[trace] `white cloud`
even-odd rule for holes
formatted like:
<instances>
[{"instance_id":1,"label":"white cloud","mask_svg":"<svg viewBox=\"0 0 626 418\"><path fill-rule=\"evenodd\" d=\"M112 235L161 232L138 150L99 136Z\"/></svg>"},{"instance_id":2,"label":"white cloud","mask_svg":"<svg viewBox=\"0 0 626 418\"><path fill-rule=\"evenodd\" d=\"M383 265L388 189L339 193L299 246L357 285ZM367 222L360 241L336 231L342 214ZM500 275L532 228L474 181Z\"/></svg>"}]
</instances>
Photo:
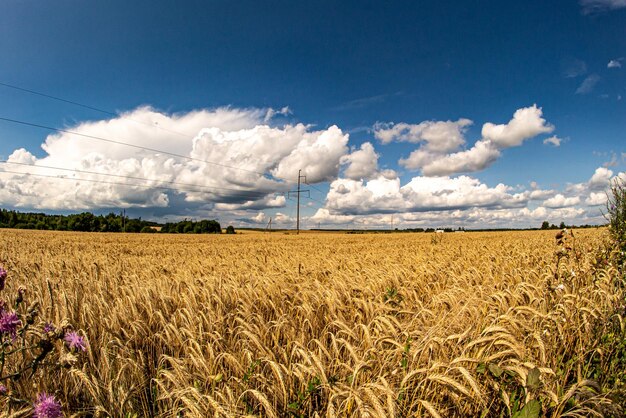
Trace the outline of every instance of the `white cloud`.
<instances>
[{"instance_id":1,"label":"white cloud","mask_svg":"<svg viewBox=\"0 0 626 418\"><path fill-rule=\"evenodd\" d=\"M83 210L119 207L167 207L174 201L184 200L186 206L214 206L222 210L275 208L285 206L284 197L274 195L294 186L283 179L295 181L300 167L310 183L334 179L338 174L341 157L348 151L348 136L335 126L316 132L302 124L273 127L266 123L268 109L240 109L224 108L169 115L144 107L109 120L83 123L67 129L81 134L135 144L135 148L63 133L48 136L42 146L47 155L39 160L22 148L11 153L9 161L36 166L2 165L0 170L34 173L55 177L62 175L74 181L5 173L1 175L0 203L14 207ZM55 167L113 175L117 177L54 170L44 167ZM145 148L186 156L191 160L149 150ZM289 109L283 109L277 113L286 113ZM109 183L129 183L129 186ZM163 188L175 188L177 192Z\"/></svg>"},{"instance_id":2,"label":"white cloud","mask_svg":"<svg viewBox=\"0 0 626 418\"><path fill-rule=\"evenodd\" d=\"M562 194L558 194L553 197L548 199L543 202L543 206L550 208L559 208L568 207L576 205L580 203L580 199L578 196L572 197L566 197Z\"/></svg>"},{"instance_id":3,"label":"white cloud","mask_svg":"<svg viewBox=\"0 0 626 418\"><path fill-rule=\"evenodd\" d=\"M622 66L621 61L624 59L622 58L617 58L619 59L612 60L611 59L607 65L607 68L611 69L612 68L621 68Z\"/></svg>"},{"instance_id":4,"label":"white cloud","mask_svg":"<svg viewBox=\"0 0 626 418\"><path fill-rule=\"evenodd\" d=\"M266 221L266 216L264 212L259 212L257 215L251 218L255 223L265 223Z\"/></svg>"},{"instance_id":5,"label":"white cloud","mask_svg":"<svg viewBox=\"0 0 626 418\"><path fill-rule=\"evenodd\" d=\"M361 145L360 149L352 151L349 155L346 155L341 158L341 164L347 164L348 166L345 170L344 174L347 178L355 180L363 179L371 177L377 172L378 166L378 160L379 156L371 143L366 142Z\"/></svg>"},{"instance_id":6,"label":"white cloud","mask_svg":"<svg viewBox=\"0 0 626 418\"><path fill-rule=\"evenodd\" d=\"M588 182L588 187L593 190L602 190L607 188L610 180L614 172L604 167L597 168L592 176Z\"/></svg>"},{"instance_id":7,"label":"white cloud","mask_svg":"<svg viewBox=\"0 0 626 418\"><path fill-rule=\"evenodd\" d=\"M554 135L555 136L552 136L543 140L543 144L546 145L551 145L555 147L559 147L561 145L562 139Z\"/></svg>"},{"instance_id":8,"label":"white cloud","mask_svg":"<svg viewBox=\"0 0 626 418\"><path fill-rule=\"evenodd\" d=\"M552 190L546 190L537 189L527 192L530 200L544 200L554 195L556 193Z\"/></svg>"},{"instance_id":9,"label":"white cloud","mask_svg":"<svg viewBox=\"0 0 626 418\"><path fill-rule=\"evenodd\" d=\"M400 160L400 164L407 168L412 169L421 168L424 175L429 176L440 176L463 172L473 172L483 170L499 158L501 154L499 150L494 147L491 142L482 140L477 142L473 147L467 150L441 156L430 154L422 154L420 150L415 151L406 159Z\"/></svg>"},{"instance_id":10,"label":"white cloud","mask_svg":"<svg viewBox=\"0 0 626 418\"><path fill-rule=\"evenodd\" d=\"M316 211L316 213L309 219L314 222L327 225L345 225L350 223L354 221L356 217L349 215L331 214L329 210L325 208L321 208Z\"/></svg>"},{"instance_id":11,"label":"white cloud","mask_svg":"<svg viewBox=\"0 0 626 418\"><path fill-rule=\"evenodd\" d=\"M415 150L406 158L400 159L399 164L411 170L421 170L423 175L432 176L439 176L480 171L488 167L501 156L502 149L521 145L524 141L540 134L552 132L555 128L542 118L542 109L534 105L529 107L518 109L508 123L502 124L485 123L482 128L482 139L478 140L472 147L466 150L459 149L464 142L463 134L465 129L471 122L465 118L455 122L424 122L418 125L397 124L388 129L379 129L376 136L383 141L391 141L399 137L408 142L422 142L421 146ZM442 124L437 130L440 135L430 137L438 140L429 142L423 139L423 131L435 124ZM415 136L407 126L414 127ZM446 131L452 140L446 141ZM397 126L403 127L398 131ZM434 148L433 143L439 145ZM445 147L438 146L445 143Z\"/></svg>"},{"instance_id":12,"label":"white cloud","mask_svg":"<svg viewBox=\"0 0 626 418\"><path fill-rule=\"evenodd\" d=\"M474 178L464 175L454 177L446 176L434 177L416 176L403 185L398 177L387 179L381 175L368 181L340 178L331 183L324 208L317 211L310 220L336 226L360 228L390 228L390 214L394 215L394 225L401 228L424 227L539 227L544 220L557 224L564 220L569 224L601 224L605 221L598 206L603 204L605 197L604 193L591 191L592 185L604 184L605 179L614 178L611 171L600 166L588 182L570 185L563 191L541 189L537 183L532 182L527 190L520 186L513 187L501 184L491 187Z\"/></svg>"},{"instance_id":13,"label":"white cloud","mask_svg":"<svg viewBox=\"0 0 626 418\"><path fill-rule=\"evenodd\" d=\"M274 217L273 219L273 223L280 225L289 225L295 222L294 218L286 214L279 212L277 212Z\"/></svg>"},{"instance_id":14,"label":"white cloud","mask_svg":"<svg viewBox=\"0 0 626 418\"><path fill-rule=\"evenodd\" d=\"M542 109L534 105L530 107L519 109L515 112L512 119L506 124L497 125L490 123L484 123L482 130L482 135L484 139L489 140L497 147L501 149L518 146L528 139L543 133L549 133L553 131L554 127L546 123L545 119L542 118Z\"/></svg>"},{"instance_id":15,"label":"white cloud","mask_svg":"<svg viewBox=\"0 0 626 418\"><path fill-rule=\"evenodd\" d=\"M597 192L591 192L585 201L586 204L590 206L596 206L605 205L607 201L607 197L606 193L601 192L595 193Z\"/></svg>"},{"instance_id":16,"label":"white cloud","mask_svg":"<svg viewBox=\"0 0 626 418\"><path fill-rule=\"evenodd\" d=\"M600 80L602 78L596 74L592 74L586 77L574 93L578 94L583 95L591 93Z\"/></svg>"},{"instance_id":17,"label":"white cloud","mask_svg":"<svg viewBox=\"0 0 626 418\"><path fill-rule=\"evenodd\" d=\"M271 171L273 175L282 178L290 178L297 177L297 171L302 168L302 175L306 175L308 183L317 183L323 181L329 181L337 176L341 158L348 150L348 135L343 133L338 127L333 125L325 130L316 132L302 132L300 140L295 145L295 149L289 148L289 153L280 159L276 168ZM279 150L285 145L280 141L273 144ZM258 154L252 154L255 158ZM303 125L298 125L303 129Z\"/></svg>"},{"instance_id":18,"label":"white cloud","mask_svg":"<svg viewBox=\"0 0 626 418\"><path fill-rule=\"evenodd\" d=\"M379 123L374 126L375 132L375 137L380 140L383 144L387 144L393 141L416 143L424 143L423 149L433 152L442 153L456 150L465 143L464 134L468 127L472 125L472 121L468 119L460 119L457 121L425 121L418 124L409 124L405 123L391 124L381 124Z\"/></svg>"},{"instance_id":19,"label":"white cloud","mask_svg":"<svg viewBox=\"0 0 626 418\"><path fill-rule=\"evenodd\" d=\"M407 185L401 186L398 178L390 180L382 176L369 181L356 181L348 179L338 179L331 184L327 199L326 207L333 214L353 215L357 214L443 210L474 207L519 207L525 205L530 197L526 194L510 194L510 188L502 184L491 188L476 179L466 176L452 177L414 177Z\"/></svg>"},{"instance_id":20,"label":"white cloud","mask_svg":"<svg viewBox=\"0 0 626 418\"><path fill-rule=\"evenodd\" d=\"M393 226L401 228L425 228L462 227L471 229L479 227L496 228L503 227L516 228L539 227L544 220L557 224L563 221L573 224L603 223L603 219L599 211L591 213L581 208L571 208L550 209L541 206L533 209L525 208L517 209L513 208L498 209L478 207L437 211L433 211L384 214L342 215L333 214L325 209L321 209L309 220L321 223L323 227L390 229L391 225L391 216L393 216Z\"/></svg>"}]
</instances>

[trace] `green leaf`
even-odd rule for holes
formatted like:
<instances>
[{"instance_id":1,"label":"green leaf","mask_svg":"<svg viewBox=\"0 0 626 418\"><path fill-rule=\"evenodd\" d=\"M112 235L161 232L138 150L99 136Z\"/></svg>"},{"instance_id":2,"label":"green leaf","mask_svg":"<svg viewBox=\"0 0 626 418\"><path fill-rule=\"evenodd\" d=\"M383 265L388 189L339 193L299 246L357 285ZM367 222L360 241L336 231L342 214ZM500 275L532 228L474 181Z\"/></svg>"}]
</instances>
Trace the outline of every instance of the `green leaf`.
<instances>
[{"instance_id":1,"label":"green leaf","mask_svg":"<svg viewBox=\"0 0 626 418\"><path fill-rule=\"evenodd\" d=\"M523 408L512 417L514 418L539 418L541 413L541 405L539 401L535 400L532 400L525 404Z\"/></svg>"},{"instance_id":2,"label":"green leaf","mask_svg":"<svg viewBox=\"0 0 626 418\"><path fill-rule=\"evenodd\" d=\"M526 381L526 386L528 390L533 391L537 390L541 387L541 383L540 378L541 373L538 368L535 367L529 371Z\"/></svg>"},{"instance_id":3,"label":"green leaf","mask_svg":"<svg viewBox=\"0 0 626 418\"><path fill-rule=\"evenodd\" d=\"M496 377L500 377L503 374L504 370L496 364L489 364L488 367L489 371Z\"/></svg>"},{"instance_id":4,"label":"green leaf","mask_svg":"<svg viewBox=\"0 0 626 418\"><path fill-rule=\"evenodd\" d=\"M480 374L484 374L486 371L486 364L482 362L479 362L476 368L476 372Z\"/></svg>"}]
</instances>

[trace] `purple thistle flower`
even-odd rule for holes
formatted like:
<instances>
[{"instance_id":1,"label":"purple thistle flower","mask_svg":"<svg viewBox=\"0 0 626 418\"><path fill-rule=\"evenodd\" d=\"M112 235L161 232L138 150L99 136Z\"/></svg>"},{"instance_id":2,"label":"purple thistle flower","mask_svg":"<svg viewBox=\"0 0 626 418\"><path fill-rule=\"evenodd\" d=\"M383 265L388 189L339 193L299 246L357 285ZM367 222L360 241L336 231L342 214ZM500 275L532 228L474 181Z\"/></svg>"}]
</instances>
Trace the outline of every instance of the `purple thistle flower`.
<instances>
[{"instance_id":1,"label":"purple thistle flower","mask_svg":"<svg viewBox=\"0 0 626 418\"><path fill-rule=\"evenodd\" d=\"M0 334L6 334L11 335L11 337L15 338L17 329L21 324L21 322L16 312L12 312L2 311L0 314Z\"/></svg>"},{"instance_id":2,"label":"purple thistle flower","mask_svg":"<svg viewBox=\"0 0 626 418\"><path fill-rule=\"evenodd\" d=\"M84 338L74 331L70 331L65 334L64 340L69 349L75 351L86 351L87 347Z\"/></svg>"},{"instance_id":3,"label":"purple thistle flower","mask_svg":"<svg viewBox=\"0 0 626 418\"><path fill-rule=\"evenodd\" d=\"M0 267L0 291L4 289L7 276L7 271L2 267Z\"/></svg>"},{"instance_id":4,"label":"purple thistle flower","mask_svg":"<svg viewBox=\"0 0 626 418\"><path fill-rule=\"evenodd\" d=\"M8 391L7 387L5 385L1 384L0 385L0 395L6 395Z\"/></svg>"},{"instance_id":5,"label":"purple thistle flower","mask_svg":"<svg viewBox=\"0 0 626 418\"><path fill-rule=\"evenodd\" d=\"M63 416L61 405L55 398L53 395L49 395L45 393L40 393L37 398L36 402L34 404L34 409L33 418L62 418Z\"/></svg>"},{"instance_id":6,"label":"purple thistle flower","mask_svg":"<svg viewBox=\"0 0 626 418\"><path fill-rule=\"evenodd\" d=\"M56 329L54 325L50 323L46 323L43 328L44 333L54 332Z\"/></svg>"}]
</instances>

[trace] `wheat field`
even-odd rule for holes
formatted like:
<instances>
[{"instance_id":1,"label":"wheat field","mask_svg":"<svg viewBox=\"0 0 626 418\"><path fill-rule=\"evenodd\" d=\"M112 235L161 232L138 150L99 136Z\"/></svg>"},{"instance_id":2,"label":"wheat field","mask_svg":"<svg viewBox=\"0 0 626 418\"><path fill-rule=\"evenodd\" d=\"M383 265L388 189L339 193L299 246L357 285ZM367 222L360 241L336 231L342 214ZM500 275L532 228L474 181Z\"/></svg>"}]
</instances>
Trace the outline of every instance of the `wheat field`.
<instances>
[{"instance_id":1,"label":"wheat field","mask_svg":"<svg viewBox=\"0 0 626 418\"><path fill-rule=\"evenodd\" d=\"M31 398L40 391L56 394L67 416L154 417L410 417L513 416L533 399L538 401L545 416L618 416L620 411L596 373L610 365L610 354L598 348L602 330L622 317L614 315L623 303L611 265L603 261L601 250L607 233L604 229L576 230L558 245L553 231L499 232L444 234L371 234L307 233L299 235L253 233L232 235L93 234L0 230L0 262L10 272L5 291L13 295L21 284L26 288L26 298L41 301L40 315L60 324L65 319L85 333L90 350L71 368L38 371L33 379L18 379L7 384L13 392ZM5 415L27 416L29 406L3 404Z\"/></svg>"}]
</instances>

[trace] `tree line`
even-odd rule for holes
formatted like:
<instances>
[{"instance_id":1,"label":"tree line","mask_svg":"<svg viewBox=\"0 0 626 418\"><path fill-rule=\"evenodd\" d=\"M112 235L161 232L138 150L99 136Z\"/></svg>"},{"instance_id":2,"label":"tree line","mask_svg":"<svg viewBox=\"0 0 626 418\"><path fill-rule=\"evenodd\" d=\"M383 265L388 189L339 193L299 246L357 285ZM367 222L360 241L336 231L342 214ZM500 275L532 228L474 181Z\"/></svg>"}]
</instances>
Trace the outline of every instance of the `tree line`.
<instances>
[{"instance_id":1,"label":"tree line","mask_svg":"<svg viewBox=\"0 0 626 418\"><path fill-rule=\"evenodd\" d=\"M105 215L95 215L88 212L66 215L50 215L42 213L24 213L12 210L0 209L0 228L34 229L41 230L96 232L167 233L221 233L221 227L218 221L212 220L191 221L187 220L162 224L155 222L132 218L112 213ZM234 233L234 229L229 227L228 233Z\"/></svg>"}]
</instances>

